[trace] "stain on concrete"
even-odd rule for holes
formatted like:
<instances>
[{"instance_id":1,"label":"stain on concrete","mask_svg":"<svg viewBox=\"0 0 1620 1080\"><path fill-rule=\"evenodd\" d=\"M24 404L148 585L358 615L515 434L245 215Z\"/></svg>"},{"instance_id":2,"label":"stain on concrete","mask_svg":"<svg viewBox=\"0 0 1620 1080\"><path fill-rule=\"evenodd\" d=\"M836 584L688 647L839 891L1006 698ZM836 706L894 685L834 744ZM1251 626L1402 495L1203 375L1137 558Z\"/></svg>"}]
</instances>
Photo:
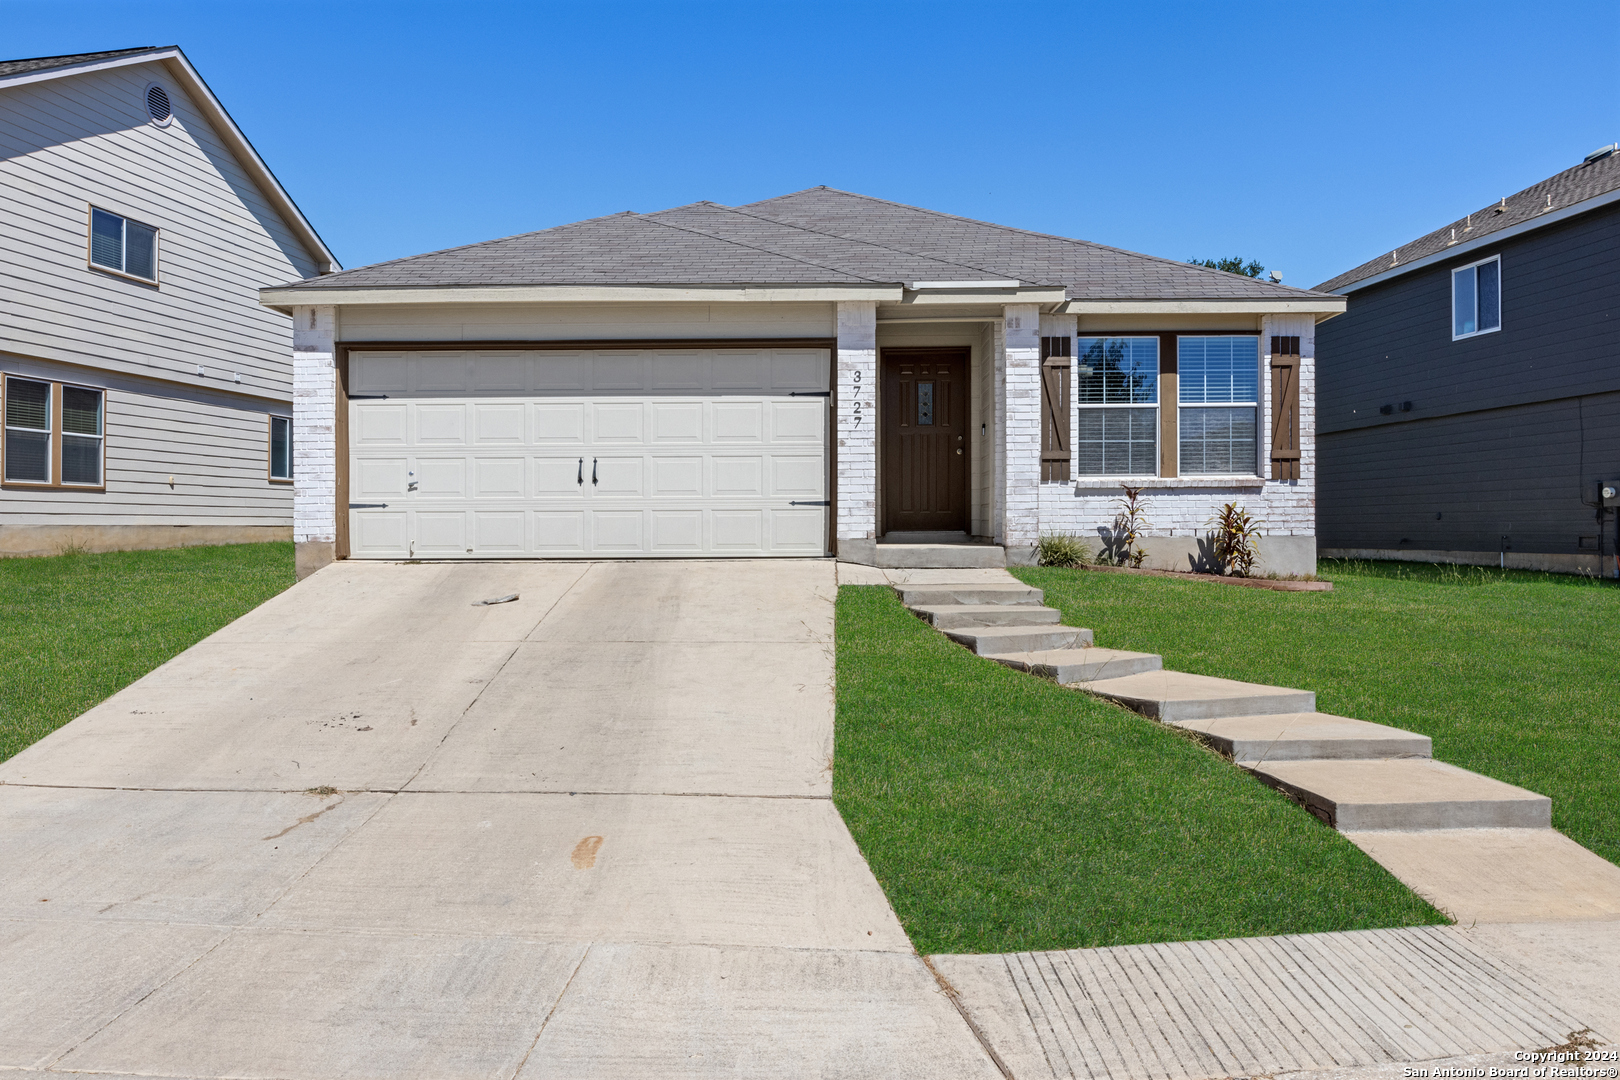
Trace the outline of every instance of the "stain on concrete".
<instances>
[{"instance_id":1,"label":"stain on concrete","mask_svg":"<svg viewBox=\"0 0 1620 1080\"><path fill-rule=\"evenodd\" d=\"M588 869L594 867L598 853L604 841L603 836L587 836L579 841L571 853L571 862L575 869Z\"/></svg>"}]
</instances>

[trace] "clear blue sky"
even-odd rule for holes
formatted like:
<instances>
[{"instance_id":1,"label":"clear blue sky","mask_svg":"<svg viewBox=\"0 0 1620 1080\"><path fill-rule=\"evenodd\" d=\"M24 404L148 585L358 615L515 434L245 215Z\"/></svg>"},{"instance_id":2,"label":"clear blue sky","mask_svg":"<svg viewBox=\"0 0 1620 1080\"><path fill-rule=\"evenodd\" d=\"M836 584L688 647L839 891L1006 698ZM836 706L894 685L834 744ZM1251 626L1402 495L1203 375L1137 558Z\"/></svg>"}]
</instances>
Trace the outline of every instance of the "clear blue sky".
<instances>
[{"instance_id":1,"label":"clear blue sky","mask_svg":"<svg viewBox=\"0 0 1620 1080\"><path fill-rule=\"evenodd\" d=\"M1046 4L627 3L89 2L0 0L0 59L176 43L186 51L347 267L627 210L649 211L703 199L734 205L821 184L950 212L1176 258L1241 254L1307 287L1567 167L1620 133L1620 2Z\"/></svg>"}]
</instances>

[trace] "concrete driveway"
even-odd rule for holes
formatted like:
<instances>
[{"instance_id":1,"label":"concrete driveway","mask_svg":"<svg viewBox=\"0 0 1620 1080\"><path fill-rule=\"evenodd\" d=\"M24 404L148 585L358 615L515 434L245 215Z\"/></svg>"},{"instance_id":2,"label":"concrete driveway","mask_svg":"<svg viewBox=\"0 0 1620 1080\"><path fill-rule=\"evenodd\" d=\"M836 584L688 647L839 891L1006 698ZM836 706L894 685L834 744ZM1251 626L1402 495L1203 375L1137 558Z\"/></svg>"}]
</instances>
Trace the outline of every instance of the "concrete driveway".
<instances>
[{"instance_id":1,"label":"concrete driveway","mask_svg":"<svg viewBox=\"0 0 1620 1080\"><path fill-rule=\"evenodd\" d=\"M829 798L833 724L833 566L822 561L690 563L336 564L280 595L0 767L0 1068L164 1077L997 1077L999 1072L911 947ZM474 601L517 591L520 601L485 608Z\"/></svg>"}]
</instances>

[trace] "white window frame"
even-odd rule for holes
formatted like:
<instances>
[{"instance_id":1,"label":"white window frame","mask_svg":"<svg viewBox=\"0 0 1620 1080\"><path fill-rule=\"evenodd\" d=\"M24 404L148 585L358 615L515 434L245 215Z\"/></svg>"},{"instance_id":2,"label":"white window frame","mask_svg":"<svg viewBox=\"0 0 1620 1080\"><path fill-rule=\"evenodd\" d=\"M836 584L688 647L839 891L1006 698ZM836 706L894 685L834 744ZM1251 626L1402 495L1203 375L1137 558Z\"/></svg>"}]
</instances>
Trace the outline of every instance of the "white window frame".
<instances>
[{"instance_id":1,"label":"white window frame","mask_svg":"<svg viewBox=\"0 0 1620 1080\"><path fill-rule=\"evenodd\" d=\"M1229 334L1177 334L1178 377L1176 410L1177 450L1176 472L1178 476L1215 477L1246 477L1264 475L1260 461L1262 432L1269 428L1264 415L1262 379L1265 373L1266 355L1261 346L1261 335L1254 335L1257 357L1255 378L1256 400L1249 402L1188 402L1181 399L1183 383L1181 376L1182 340L1189 339L1227 338L1251 337L1248 332ZM1189 410L1208 409L1237 409L1246 407L1253 408L1255 417L1255 468L1249 473L1213 473L1187 472L1182 469L1180 457L1183 446L1181 419L1183 413Z\"/></svg>"},{"instance_id":2,"label":"white window frame","mask_svg":"<svg viewBox=\"0 0 1620 1080\"><path fill-rule=\"evenodd\" d=\"M294 480L293 431L293 421L292 416L270 413L267 420L267 480L273 484L292 484ZM287 423L287 471L285 476L277 476L274 471L275 466L274 453L274 427L277 420Z\"/></svg>"},{"instance_id":3,"label":"white window frame","mask_svg":"<svg viewBox=\"0 0 1620 1080\"><path fill-rule=\"evenodd\" d=\"M7 372L0 379L0 429L0 481L9 486L22 486L38 488L49 488L55 486L55 432L53 422L58 405L56 386L52 379L35 377ZM15 381L42 383L47 387L46 429L20 428L16 430L37 434L42 433L46 435L46 476L45 480L11 479L4 471L4 435L12 429L7 418L11 393L11 383Z\"/></svg>"},{"instance_id":4,"label":"white window frame","mask_svg":"<svg viewBox=\"0 0 1620 1080\"><path fill-rule=\"evenodd\" d=\"M1463 340L1501 331L1503 281L1500 254L1455 268L1451 272L1451 303L1447 313L1452 323L1452 341ZM1474 321L1477 328L1479 321L1478 267L1495 262L1497 266L1497 325L1489 328L1477 329L1469 333L1457 334L1456 329L1457 275L1467 272L1473 274L1474 284Z\"/></svg>"},{"instance_id":5,"label":"white window frame","mask_svg":"<svg viewBox=\"0 0 1620 1080\"><path fill-rule=\"evenodd\" d=\"M1162 444L1162 416L1159 412L1163 404L1162 372L1163 362L1163 341L1158 333L1082 333L1073 334L1071 350L1074 354L1071 365L1071 485L1075 480L1126 479L1156 480L1163 473ZM1080 401L1080 377L1078 369L1082 359L1081 340L1117 340L1139 339L1154 341L1155 354L1155 400L1151 403L1088 403ZM1084 473L1080 471L1080 415L1084 410L1141 409L1154 411L1154 471L1150 473Z\"/></svg>"},{"instance_id":6,"label":"white window frame","mask_svg":"<svg viewBox=\"0 0 1620 1080\"><path fill-rule=\"evenodd\" d=\"M87 203L86 230L87 245L86 250L87 266L92 270L155 286L160 285L161 250L163 230L159 227L107 208ZM118 268L94 261L94 216L97 211L119 219L122 224L120 247L123 265ZM128 225L132 223L153 230L152 276L148 278L130 272L122 267L128 264Z\"/></svg>"}]
</instances>

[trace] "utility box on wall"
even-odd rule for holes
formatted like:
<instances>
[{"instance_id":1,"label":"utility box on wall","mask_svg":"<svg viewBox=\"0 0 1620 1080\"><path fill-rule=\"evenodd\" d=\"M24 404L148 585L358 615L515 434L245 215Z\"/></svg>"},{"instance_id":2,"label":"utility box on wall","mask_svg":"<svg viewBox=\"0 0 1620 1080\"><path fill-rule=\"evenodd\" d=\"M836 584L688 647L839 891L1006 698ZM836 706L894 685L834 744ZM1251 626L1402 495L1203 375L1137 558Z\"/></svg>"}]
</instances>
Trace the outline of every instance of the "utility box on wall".
<instances>
[{"instance_id":1,"label":"utility box on wall","mask_svg":"<svg viewBox=\"0 0 1620 1080\"><path fill-rule=\"evenodd\" d=\"M1600 495L1601 505L1605 508L1613 508L1620 507L1620 480L1612 480L1600 483Z\"/></svg>"}]
</instances>

